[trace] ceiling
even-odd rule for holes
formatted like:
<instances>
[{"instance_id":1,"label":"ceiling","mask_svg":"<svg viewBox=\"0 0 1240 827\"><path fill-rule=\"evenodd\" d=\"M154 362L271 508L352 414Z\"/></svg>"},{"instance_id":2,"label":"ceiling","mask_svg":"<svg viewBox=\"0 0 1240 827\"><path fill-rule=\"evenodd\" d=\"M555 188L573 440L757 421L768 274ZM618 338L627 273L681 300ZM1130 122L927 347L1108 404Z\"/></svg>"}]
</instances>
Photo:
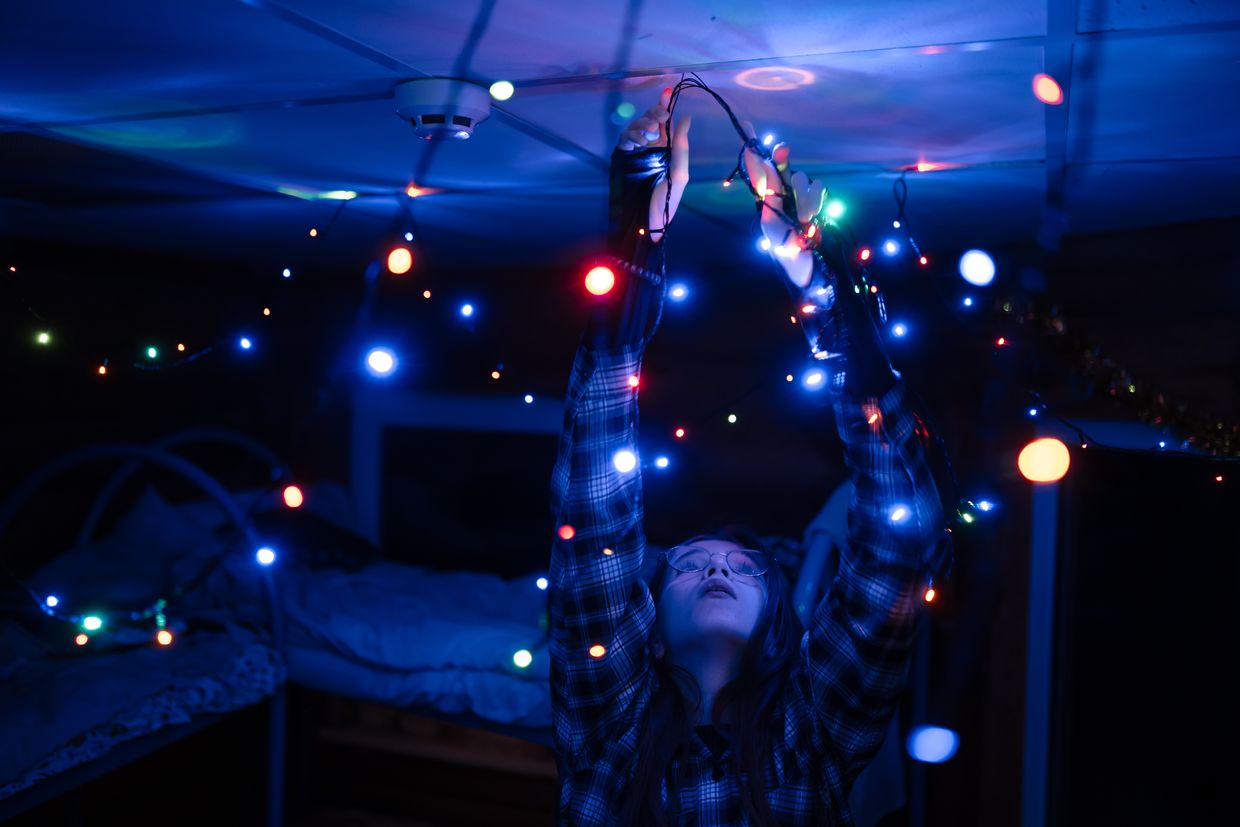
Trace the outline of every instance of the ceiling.
<instances>
[{"instance_id":1,"label":"ceiling","mask_svg":"<svg viewBox=\"0 0 1240 827\"><path fill-rule=\"evenodd\" d=\"M738 114L791 144L793 161L845 199L858 234L878 233L896 214L891 187L902 169L923 160L949 168L909 176L908 223L924 247L958 247L1229 216L1240 214L1240 7L1230 0L996 0L729 3L694 0L608 2L363 0L205 0L196 3L118 0L112 2L8 3L0 13L0 234L255 258L353 261L401 223L410 206L423 244L458 261L547 256L547 251L591 246L604 229L605 164L620 129L613 110L624 101L644 110L681 72L696 71ZM753 212L744 193L719 185L736 161L739 140L719 106L703 92L688 92L677 110L693 113L691 184L679 241L704 263L732 258ZM517 88L468 141L427 144L396 116L391 90L402 80L435 75L459 75L486 85L505 78ZM1057 76L1068 95L1064 106L1046 107L1031 95L1031 78L1043 70ZM359 193L348 203L304 197L336 189ZM412 182L439 191L406 204L403 190Z\"/></svg>"}]
</instances>

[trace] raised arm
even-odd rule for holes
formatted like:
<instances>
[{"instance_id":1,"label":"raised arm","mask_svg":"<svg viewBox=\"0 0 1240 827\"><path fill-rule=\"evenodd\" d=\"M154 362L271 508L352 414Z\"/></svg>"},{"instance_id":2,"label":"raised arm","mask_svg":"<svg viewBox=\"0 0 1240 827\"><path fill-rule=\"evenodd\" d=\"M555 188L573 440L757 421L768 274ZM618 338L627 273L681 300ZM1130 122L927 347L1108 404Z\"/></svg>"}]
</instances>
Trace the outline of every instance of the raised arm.
<instances>
[{"instance_id":1,"label":"raised arm","mask_svg":"<svg viewBox=\"0 0 1240 827\"><path fill-rule=\"evenodd\" d=\"M813 615L801 648L806 688L846 785L879 749L904 687L922 589L943 561L945 524L940 495L925 456L930 436L900 375L891 368L869 303L871 292L851 265L851 256L836 228L820 219L824 190L802 173L788 174L788 148L780 146L764 161L755 145L746 155L747 172L763 197L761 223L778 262L783 266L812 353L826 372L839 433L856 492L848 513L848 541L841 554L839 570Z\"/></svg>"},{"instance_id":2,"label":"raised arm","mask_svg":"<svg viewBox=\"0 0 1240 827\"><path fill-rule=\"evenodd\" d=\"M665 290L660 242L687 181L687 123L682 123L669 153L668 92L658 104L626 128L612 158L608 261L617 278L614 290L594 300L590 322L574 360L565 406L564 426L552 479L551 503L557 531L551 556L551 677L556 753L571 766L588 759L617 720L629 713L649 674L646 647L655 619L654 603L640 575L645 545L638 426L638 388L630 381L640 376L643 352L657 324ZM670 204L666 187L672 185Z\"/></svg>"}]
</instances>

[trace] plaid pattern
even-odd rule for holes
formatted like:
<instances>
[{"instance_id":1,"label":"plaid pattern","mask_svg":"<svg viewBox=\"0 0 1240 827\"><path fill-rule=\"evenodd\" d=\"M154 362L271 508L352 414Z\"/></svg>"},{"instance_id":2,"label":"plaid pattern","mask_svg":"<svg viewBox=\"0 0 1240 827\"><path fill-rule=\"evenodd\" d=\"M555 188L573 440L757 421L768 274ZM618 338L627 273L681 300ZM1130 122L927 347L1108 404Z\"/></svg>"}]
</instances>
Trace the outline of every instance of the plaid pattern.
<instances>
[{"instance_id":1,"label":"plaid pattern","mask_svg":"<svg viewBox=\"0 0 1240 827\"><path fill-rule=\"evenodd\" d=\"M854 777L879 749L904 684L920 590L944 530L942 508L920 444L903 381L878 400L836 402L837 425L857 490L849 517L850 550L841 561L838 576L816 609L801 645L801 658L769 724L780 733L765 763L768 801L780 825L852 824L847 795ZM640 574L645 547L636 390L628 382L641 368L638 349L595 351L583 346L576 355L566 402L564 428L552 481L552 504L558 531L572 525L574 535L554 541L551 564L551 672L554 736L561 781L560 824L575 827L614 824L633 772L643 714L657 687L647 644L655 623L655 604ZM673 823L705 827L748 824L728 750L716 755L697 737L675 761L663 785ZM616 453L627 449L639 458L634 470L617 470Z\"/></svg>"}]
</instances>

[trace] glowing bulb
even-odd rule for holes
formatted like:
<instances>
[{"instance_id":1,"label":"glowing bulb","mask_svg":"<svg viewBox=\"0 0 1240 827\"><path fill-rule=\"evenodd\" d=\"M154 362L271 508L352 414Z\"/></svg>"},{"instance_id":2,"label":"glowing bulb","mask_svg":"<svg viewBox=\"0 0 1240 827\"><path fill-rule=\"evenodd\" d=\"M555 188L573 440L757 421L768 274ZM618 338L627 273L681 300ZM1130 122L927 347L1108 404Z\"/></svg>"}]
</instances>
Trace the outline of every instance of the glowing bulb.
<instances>
[{"instance_id":1,"label":"glowing bulb","mask_svg":"<svg viewBox=\"0 0 1240 827\"><path fill-rule=\"evenodd\" d=\"M274 550L269 547L261 547L256 553L256 558L257 562L264 566L270 566L274 561L276 556Z\"/></svg>"},{"instance_id":2,"label":"glowing bulb","mask_svg":"<svg viewBox=\"0 0 1240 827\"><path fill-rule=\"evenodd\" d=\"M813 314L816 309L814 305L810 304L804 304L800 309L802 314L807 315Z\"/></svg>"},{"instance_id":3,"label":"glowing bulb","mask_svg":"<svg viewBox=\"0 0 1240 827\"><path fill-rule=\"evenodd\" d=\"M490 95L497 101L505 101L511 98L514 93L515 89L512 83L508 81L502 80L494 82L490 85L489 90Z\"/></svg>"},{"instance_id":4,"label":"glowing bulb","mask_svg":"<svg viewBox=\"0 0 1240 827\"><path fill-rule=\"evenodd\" d=\"M846 205L841 200L832 200L827 203L826 214L831 219L839 219L846 213Z\"/></svg>"},{"instance_id":5,"label":"glowing bulb","mask_svg":"<svg viewBox=\"0 0 1240 827\"><path fill-rule=\"evenodd\" d=\"M936 591L933 587L929 587L924 594L924 600L928 603L933 602L936 596Z\"/></svg>"},{"instance_id":6,"label":"glowing bulb","mask_svg":"<svg viewBox=\"0 0 1240 827\"><path fill-rule=\"evenodd\" d=\"M53 595L48 595L45 602L47 607L52 608L56 607L59 603L59 599Z\"/></svg>"},{"instance_id":7,"label":"glowing bulb","mask_svg":"<svg viewBox=\"0 0 1240 827\"><path fill-rule=\"evenodd\" d=\"M176 347L177 351L180 352L184 352L186 348L184 344L182 343L178 343Z\"/></svg>"},{"instance_id":8,"label":"glowing bulb","mask_svg":"<svg viewBox=\"0 0 1240 827\"><path fill-rule=\"evenodd\" d=\"M549 585L549 580L545 577L539 577L536 581L536 585L539 590L546 590Z\"/></svg>"},{"instance_id":9,"label":"glowing bulb","mask_svg":"<svg viewBox=\"0 0 1240 827\"><path fill-rule=\"evenodd\" d=\"M912 729L907 738L906 748L909 755L916 760L925 763L942 763L950 759L956 752L960 740L953 730L931 726L923 726Z\"/></svg>"},{"instance_id":10,"label":"glowing bulb","mask_svg":"<svg viewBox=\"0 0 1240 827\"><path fill-rule=\"evenodd\" d=\"M598 266L591 269L585 277L585 286L588 292L597 296L605 295L614 288L616 279L613 271L605 266Z\"/></svg>"},{"instance_id":11,"label":"glowing bulb","mask_svg":"<svg viewBox=\"0 0 1240 827\"><path fill-rule=\"evenodd\" d=\"M917 171L923 173L938 170L944 168L945 165L937 163L921 161L917 163L915 167Z\"/></svg>"},{"instance_id":12,"label":"glowing bulb","mask_svg":"<svg viewBox=\"0 0 1240 827\"><path fill-rule=\"evenodd\" d=\"M36 339L37 343L41 345L48 345L51 341L51 334L45 331L42 331L37 334Z\"/></svg>"},{"instance_id":13,"label":"glowing bulb","mask_svg":"<svg viewBox=\"0 0 1240 827\"><path fill-rule=\"evenodd\" d=\"M966 307L972 307L974 303L972 297L965 297L963 300L963 305Z\"/></svg>"},{"instance_id":14,"label":"glowing bulb","mask_svg":"<svg viewBox=\"0 0 1240 827\"><path fill-rule=\"evenodd\" d=\"M387 259L387 266L390 272L395 275L402 275L408 272L412 266L412 256L411 251L407 248L402 246L393 248L389 253Z\"/></svg>"},{"instance_id":15,"label":"glowing bulb","mask_svg":"<svg viewBox=\"0 0 1240 827\"><path fill-rule=\"evenodd\" d=\"M902 338L907 334L907 327L902 323L897 323L892 326L892 332L895 337Z\"/></svg>"},{"instance_id":16,"label":"glowing bulb","mask_svg":"<svg viewBox=\"0 0 1240 827\"><path fill-rule=\"evenodd\" d=\"M86 645L89 641L89 636L83 633L79 633L75 638L75 642L78 646L82 646Z\"/></svg>"},{"instance_id":17,"label":"glowing bulb","mask_svg":"<svg viewBox=\"0 0 1240 827\"><path fill-rule=\"evenodd\" d=\"M825 373L819 369L812 369L805 374L802 381L804 386L811 389L823 386L825 382Z\"/></svg>"},{"instance_id":18,"label":"glowing bulb","mask_svg":"<svg viewBox=\"0 0 1240 827\"><path fill-rule=\"evenodd\" d=\"M103 623L100 617L91 615L84 618L83 617L82 626L86 631L97 631L102 627Z\"/></svg>"},{"instance_id":19,"label":"glowing bulb","mask_svg":"<svg viewBox=\"0 0 1240 827\"><path fill-rule=\"evenodd\" d=\"M773 248L770 240L764 237L757 243L761 250L765 251L769 251Z\"/></svg>"},{"instance_id":20,"label":"glowing bulb","mask_svg":"<svg viewBox=\"0 0 1240 827\"><path fill-rule=\"evenodd\" d=\"M626 449L616 452L613 458L613 465L618 472L625 473L631 472L637 466L637 459L635 454L631 451Z\"/></svg>"},{"instance_id":21,"label":"glowing bulb","mask_svg":"<svg viewBox=\"0 0 1240 827\"><path fill-rule=\"evenodd\" d=\"M605 556L610 556L614 555L614 550L610 548L604 548L602 551Z\"/></svg>"},{"instance_id":22,"label":"glowing bulb","mask_svg":"<svg viewBox=\"0 0 1240 827\"><path fill-rule=\"evenodd\" d=\"M638 375L631 375L628 380L628 385L632 388L636 389L640 383L640 379Z\"/></svg>"},{"instance_id":23,"label":"glowing bulb","mask_svg":"<svg viewBox=\"0 0 1240 827\"><path fill-rule=\"evenodd\" d=\"M168 646L172 644L173 637L170 631L163 629L157 633L156 638L158 643L163 646Z\"/></svg>"},{"instance_id":24,"label":"glowing bulb","mask_svg":"<svg viewBox=\"0 0 1240 827\"><path fill-rule=\"evenodd\" d=\"M589 652L590 655L595 658L601 658L605 655L606 651L605 647L600 644L596 644L590 647Z\"/></svg>"},{"instance_id":25,"label":"glowing bulb","mask_svg":"<svg viewBox=\"0 0 1240 827\"><path fill-rule=\"evenodd\" d=\"M996 341L996 345L1001 347L1007 345L1007 340L1003 337L999 337Z\"/></svg>"},{"instance_id":26,"label":"glowing bulb","mask_svg":"<svg viewBox=\"0 0 1240 827\"><path fill-rule=\"evenodd\" d=\"M770 146L774 139L774 134L767 134L763 140L763 146Z\"/></svg>"},{"instance_id":27,"label":"glowing bulb","mask_svg":"<svg viewBox=\"0 0 1240 827\"><path fill-rule=\"evenodd\" d=\"M892 509L889 515L889 518L892 523L897 524L903 523L910 515L910 510L905 505L898 505Z\"/></svg>"},{"instance_id":28,"label":"glowing bulb","mask_svg":"<svg viewBox=\"0 0 1240 827\"><path fill-rule=\"evenodd\" d=\"M147 348L146 354L149 359L156 359L158 356L158 349L152 346Z\"/></svg>"},{"instance_id":29,"label":"glowing bulb","mask_svg":"<svg viewBox=\"0 0 1240 827\"><path fill-rule=\"evenodd\" d=\"M290 278L292 274L290 268L284 268L282 271L282 276L287 279Z\"/></svg>"},{"instance_id":30,"label":"glowing bulb","mask_svg":"<svg viewBox=\"0 0 1240 827\"><path fill-rule=\"evenodd\" d=\"M366 357L366 367L374 376L386 376L392 373L396 365L396 358L392 351L386 348L378 347L370 350Z\"/></svg>"},{"instance_id":31,"label":"glowing bulb","mask_svg":"<svg viewBox=\"0 0 1240 827\"><path fill-rule=\"evenodd\" d=\"M787 382L791 382L795 380L793 374L787 374L785 378Z\"/></svg>"},{"instance_id":32,"label":"glowing bulb","mask_svg":"<svg viewBox=\"0 0 1240 827\"><path fill-rule=\"evenodd\" d=\"M725 187L730 187L732 183L731 179L727 179L723 181L722 185Z\"/></svg>"},{"instance_id":33,"label":"glowing bulb","mask_svg":"<svg viewBox=\"0 0 1240 827\"><path fill-rule=\"evenodd\" d=\"M994 508L994 504L987 500L981 500L976 503L979 510L985 512L989 512Z\"/></svg>"},{"instance_id":34,"label":"glowing bulb","mask_svg":"<svg viewBox=\"0 0 1240 827\"><path fill-rule=\"evenodd\" d=\"M1063 478L1070 467L1070 455L1065 445L1057 439L1048 437L1032 441L1023 448L1018 457L1018 468L1024 477L1033 482L1054 482Z\"/></svg>"},{"instance_id":35,"label":"glowing bulb","mask_svg":"<svg viewBox=\"0 0 1240 827\"><path fill-rule=\"evenodd\" d=\"M1038 414L1038 409L1035 407L1030 407L1028 410L1028 415L1031 417L1036 417Z\"/></svg>"},{"instance_id":36,"label":"glowing bulb","mask_svg":"<svg viewBox=\"0 0 1240 827\"><path fill-rule=\"evenodd\" d=\"M892 256L898 252L899 246L897 242L889 239L884 243L883 248L884 251L887 255Z\"/></svg>"},{"instance_id":37,"label":"glowing bulb","mask_svg":"<svg viewBox=\"0 0 1240 827\"><path fill-rule=\"evenodd\" d=\"M247 337L242 336L239 340L239 345L242 349L247 350L252 349L252 341Z\"/></svg>"},{"instance_id":38,"label":"glowing bulb","mask_svg":"<svg viewBox=\"0 0 1240 827\"><path fill-rule=\"evenodd\" d=\"M674 434L675 438L680 439L684 439L686 435L686 431L683 427L675 429Z\"/></svg>"},{"instance_id":39,"label":"glowing bulb","mask_svg":"<svg viewBox=\"0 0 1240 827\"><path fill-rule=\"evenodd\" d=\"M107 369L106 365L100 365L98 368L99 375L107 375Z\"/></svg>"},{"instance_id":40,"label":"glowing bulb","mask_svg":"<svg viewBox=\"0 0 1240 827\"><path fill-rule=\"evenodd\" d=\"M864 261L868 261L872 254L870 248L861 248L859 255L860 260Z\"/></svg>"},{"instance_id":41,"label":"glowing bulb","mask_svg":"<svg viewBox=\"0 0 1240 827\"><path fill-rule=\"evenodd\" d=\"M529 651L522 649L513 654L513 661L516 666L520 668L527 668L532 662L532 656Z\"/></svg>"},{"instance_id":42,"label":"glowing bulb","mask_svg":"<svg viewBox=\"0 0 1240 827\"><path fill-rule=\"evenodd\" d=\"M531 394L527 394L523 397L525 404L531 404L534 402L534 398Z\"/></svg>"},{"instance_id":43,"label":"glowing bulb","mask_svg":"<svg viewBox=\"0 0 1240 827\"><path fill-rule=\"evenodd\" d=\"M968 282L979 287L989 285L993 280L996 268L993 259L982 250L973 249L965 252L959 262L959 271L962 277Z\"/></svg>"},{"instance_id":44,"label":"glowing bulb","mask_svg":"<svg viewBox=\"0 0 1240 827\"><path fill-rule=\"evenodd\" d=\"M413 236L412 232L406 232L404 235L405 240L409 242L413 242Z\"/></svg>"},{"instance_id":45,"label":"glowing bulb","mask_svg":"<svg viewBox=\"0 0 1240 827\"><path fill-rule=\"evenodd\" d=\"M424 194L426 191L413 184L411 184L406 187L405 194L411 198L416 198Z\"/></svg>"},{"instance_id":46,"label":"glowing bulb","mask_svg":"<svg viewBox=\"0 0 1240 827\"><path fill-rule=\"evenodd\" d=\"M656 458L655 463L656 467L660 469L665 469L669 467L670 461L668 457L664 456L660 456Z\"/></svg>"},{"instance_id":47,"label":"glowing bulb","mask_svg":"<svg viewBox=\"0 0 1240 827\"><path fill-rule=\"evenodd\" d=\"M892 224L893 228L898 229L901 227L901 222L897 219L893 220Z\"/></svg>"},{"instance_id":48,"label":"glowing bulb","mask_svg":"<svg viewBox=\"0 0 1240 827\"><path fill-rule=\"evenodd\" d=\"M422 295L424 299L430 299L432 294L430 290L424 290Z\"/></svg>"},{"instance_id":49,"label":"glowing bulb","mask_svg":"<svg viewBox=\"0 0 1240 827\"><path fill-rule=\"evenodd\" d=\"M295 485L288 485L283 491L283 500L288 508L298 508L304 503L304 496L300 488Z\"/></svg>"},{"instance_id":50,"label":"glowing bulb","mask_svg":"<svg viewBox=\"0 0 1240 827\"><path fill-rule=\"evenodd\" d=\"M687 297L688 291L686 286L682 284L674 284L669 290L669 297L676 301L682 301Z\"/></svg>"},{"instance_id":51,"label":"glowing bulb","mask_svg":"<svg viewBox=\"0 0 1240 827\"><path fill-rule=\"evenodd\" d=\"M736 414L728 414L727 421L731 424L736 424L738 419Z\"/></svg>"},{"instance_id":52,"label":"glowing bulb","mask_svg":"<svg viewBox=\"0 0 1240 827\"><path fill-rule=\"evenodd\" d=\"M268 316L268 318L271 314L271 311L269 307L264 307L262 312L264 316Z\"/></svg>"},{"instance_id":53,"label":"glowing bulb","mask_svg":"<svg viewBox=\"0 0 1240 827\"><path fill-rule=\"evenodd\" d=\"M1056 80L1048 74L1039 73L1034 76L1032 86L1035 97L1042 102L1051 105L1057 105L1063 102L1064 97L1062 89Z\"/></svg>"},{"instance_id":54,"label":"glowing bulb","mask_svg":"<svg viewBox=\"0 0 1240 827\"><path fill-rule=\"evenodd\" d=\"M558 534L560 538L567 541L572 539L575 535L575 527L564 523L558 530Z\"/></svg>"},{"instance_id":55,"label":"glowing bulb","mask_svg":"<svg viewBox=\"0 0 1240 827\"><path fill-rule=\"evenodd\" d=\"M924 255L919 257L919 264L923 266L928 266L928 258Z\"/></svg>"},{"instance_id":56,"label":"glowing bulb","mask_svg":"<svg viewBox=\"0 0 1240 827\"><path fill-rule=\"evenodd\" d=\"M312 237L316 237L318 234L318 232L316 228L311 228L309 231L309 235Z\"/></svg>"},{"instance_id":57,"label":"glowing bulb","mask_svg":"<svg viewBox=\"0 0 1240 827\"><path fill-rule=\"evenodd\" d=\"M460 311L459 311L462 316L467 318L472 317L474 312L474 308L472 304L467 303L460 306Z\"/></svg>"},{"instance_id":58,"label":"glowing bulb","mask_svg":"<svg viewBox=\"0 0 1240 827\"><path fill-rule=\"evenodd\" d=\"M497 380L501 378L501 372L497 370L493 370L490 375L493 380Z\"/></svg>"},{"instance_id":59,"label":"glowing bulb","mask_svg":"<svg viewBox=\"0 0 1240 827\"><path fill-rule=\"evenodd\" d=\"M1222 483L1224 481L1224 477L1222 474L1218 474L1214 478L1216 482Z\"/></svg>"}]
</instances>

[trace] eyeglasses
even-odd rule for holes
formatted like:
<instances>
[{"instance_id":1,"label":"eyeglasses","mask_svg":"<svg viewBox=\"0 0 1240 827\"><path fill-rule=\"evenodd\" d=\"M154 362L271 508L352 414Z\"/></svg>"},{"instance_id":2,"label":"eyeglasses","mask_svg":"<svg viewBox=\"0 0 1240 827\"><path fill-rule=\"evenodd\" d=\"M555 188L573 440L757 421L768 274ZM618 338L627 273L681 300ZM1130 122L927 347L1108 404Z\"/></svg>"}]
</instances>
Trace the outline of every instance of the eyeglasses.
<instances>
[{"instance_id":1,"label":"eyeglasses","mask_svg":"<svg viewBox=\"0 0 1240 827\"><path fill-rule=\"evenodd\" d=\"M698 546L678 546L664 552L670 566L677 571L691 573L704 570L716 554L724 556L731 571L738 575L757 578L767 572L769 568L768 557L764 552L752 549L734 549L725 553L718 551L713 552Z\"/></svg>"}]
</instances>

